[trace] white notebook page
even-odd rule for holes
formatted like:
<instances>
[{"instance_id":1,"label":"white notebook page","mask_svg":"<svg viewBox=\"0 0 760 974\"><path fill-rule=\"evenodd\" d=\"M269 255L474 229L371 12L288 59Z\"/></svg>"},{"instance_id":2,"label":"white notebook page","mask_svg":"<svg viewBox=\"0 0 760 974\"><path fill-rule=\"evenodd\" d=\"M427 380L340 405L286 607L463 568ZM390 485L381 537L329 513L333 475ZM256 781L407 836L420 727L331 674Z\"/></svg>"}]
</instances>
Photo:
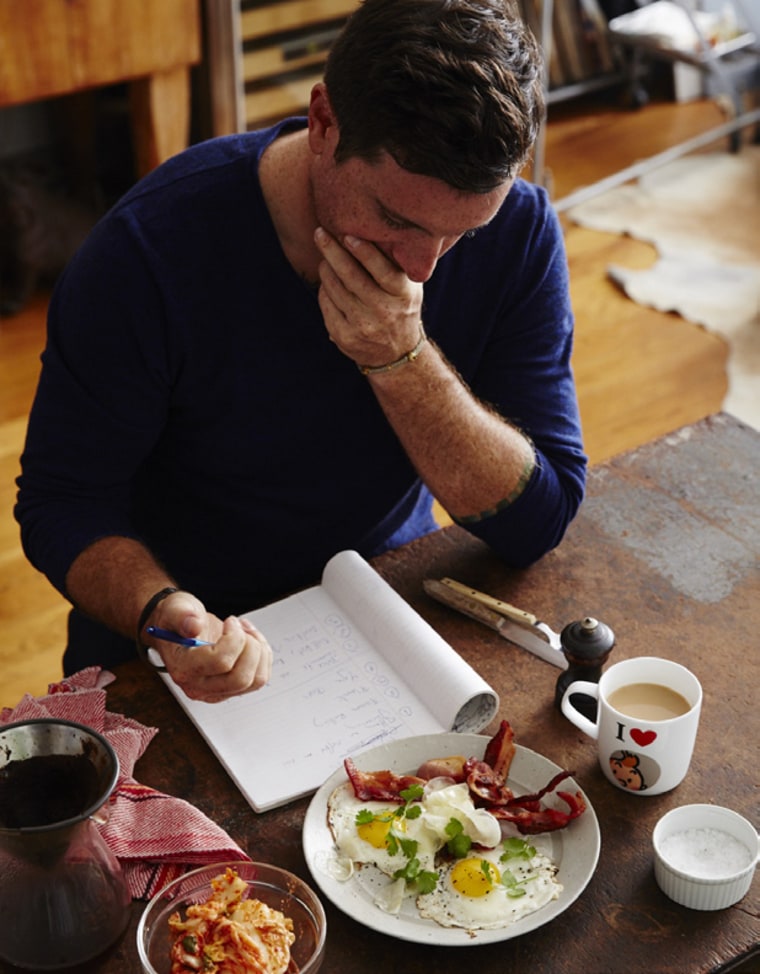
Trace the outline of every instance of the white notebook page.
<instances>
[{"instance_id":1,"label":"white notebook page","mask_svg":"<svg viewBox=\"0 0 760 974\"><path fill-rule=\"evenodd\" d=\"M272 679L263 689L213 705L191 700L167 677L168 684L252 806L260 812L315 790L349 755L388 740L452 729L474 731L484 728L498 710L498 698L485 682L355 551L337 554L326 566L322 584L246 614L269 639L274 653Z\"/></svg>"}]
</instances>

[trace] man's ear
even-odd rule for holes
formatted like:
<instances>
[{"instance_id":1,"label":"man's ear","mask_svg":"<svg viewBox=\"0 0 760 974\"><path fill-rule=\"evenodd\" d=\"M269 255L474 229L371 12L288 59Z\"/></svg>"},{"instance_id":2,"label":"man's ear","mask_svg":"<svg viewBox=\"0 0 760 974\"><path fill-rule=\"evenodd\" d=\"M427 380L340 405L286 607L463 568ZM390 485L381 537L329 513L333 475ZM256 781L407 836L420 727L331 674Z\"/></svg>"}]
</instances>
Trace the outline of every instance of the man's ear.
<instances>
[{"instance_id":1,"label":"man's ear","mask_svg":"<svg viewBox=\"0 0 760 974\"><path fill-rule=\"evenodd\" d=\"M311 92L308 119L309 143L313 153L318 154L323 152L329 147L334 149L338 140L338 129L325 84L321 82L314 85Z\"/></svg>"}]
</instances>

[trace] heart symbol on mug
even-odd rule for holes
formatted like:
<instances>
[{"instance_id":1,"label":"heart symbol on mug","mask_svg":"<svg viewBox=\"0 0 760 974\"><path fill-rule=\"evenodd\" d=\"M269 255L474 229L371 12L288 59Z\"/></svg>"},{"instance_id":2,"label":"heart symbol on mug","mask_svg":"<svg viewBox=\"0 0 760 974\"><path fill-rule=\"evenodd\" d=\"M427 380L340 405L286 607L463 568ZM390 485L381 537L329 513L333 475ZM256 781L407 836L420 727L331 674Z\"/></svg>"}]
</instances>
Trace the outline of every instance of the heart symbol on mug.
<instances>
[{"instance_id":1,"label":"heart symbol on mug","mask_svg":"<svg viewBox=\"0 0 760 974\"><path fill-rule=\"evenodd\" d=\"M635 728L630 731L630 735L634 742L641 747L645 747L653 742L657 736L656 732L652 730L647 730L645 731Z\"/></svg>"}]
</instances>

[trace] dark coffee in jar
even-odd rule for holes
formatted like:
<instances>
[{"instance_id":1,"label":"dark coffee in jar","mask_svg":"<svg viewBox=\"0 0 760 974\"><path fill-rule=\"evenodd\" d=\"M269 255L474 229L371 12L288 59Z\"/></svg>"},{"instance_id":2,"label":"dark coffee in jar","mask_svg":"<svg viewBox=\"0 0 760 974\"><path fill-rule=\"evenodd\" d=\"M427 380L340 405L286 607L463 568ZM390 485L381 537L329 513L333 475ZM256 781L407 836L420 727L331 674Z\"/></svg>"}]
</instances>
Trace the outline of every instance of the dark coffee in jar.
<instances>
[{"instance_id":1,"label":"dark coffee in jar","mask_svg":"<svg viewBox=\"0 0 760 974\"><path fill-rule=\"evenodd\" d=\"M0 828L13 829L46 826L79 816L96 802L103 790L96 767L86 754L72 755L36 755L35 756L10 762L0 769Z\"/></svg>"}]
</instances>

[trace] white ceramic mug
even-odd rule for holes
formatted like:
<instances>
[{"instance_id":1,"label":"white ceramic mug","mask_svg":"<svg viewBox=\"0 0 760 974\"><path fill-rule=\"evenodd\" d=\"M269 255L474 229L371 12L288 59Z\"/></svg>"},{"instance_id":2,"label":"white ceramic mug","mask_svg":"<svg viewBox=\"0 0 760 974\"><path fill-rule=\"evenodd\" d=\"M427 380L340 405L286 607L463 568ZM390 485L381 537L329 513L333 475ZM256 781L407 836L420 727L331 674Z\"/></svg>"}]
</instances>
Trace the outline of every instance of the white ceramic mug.
<instances>
[{"instance_id":1,"label":"white ceramic mug","mask_svg":"<svg viewBox=\"0 0 760 974\"><path fill-rule=\"evenodd\" d=\"M699 681L688 669L672 661L654 657L640 657L617 662L603 673L598 684L584 681L577 681L567 686L560 705L563 714L582 731L598 741L598 755L601 768L608 780L619 788L640 795L656 795L669 791L680 783L688 771L696 738L702 699L702 691ZM597 719L594 723L577 710L571 699L575 693L597 698Z\"/></svg>"}]
</instances>

